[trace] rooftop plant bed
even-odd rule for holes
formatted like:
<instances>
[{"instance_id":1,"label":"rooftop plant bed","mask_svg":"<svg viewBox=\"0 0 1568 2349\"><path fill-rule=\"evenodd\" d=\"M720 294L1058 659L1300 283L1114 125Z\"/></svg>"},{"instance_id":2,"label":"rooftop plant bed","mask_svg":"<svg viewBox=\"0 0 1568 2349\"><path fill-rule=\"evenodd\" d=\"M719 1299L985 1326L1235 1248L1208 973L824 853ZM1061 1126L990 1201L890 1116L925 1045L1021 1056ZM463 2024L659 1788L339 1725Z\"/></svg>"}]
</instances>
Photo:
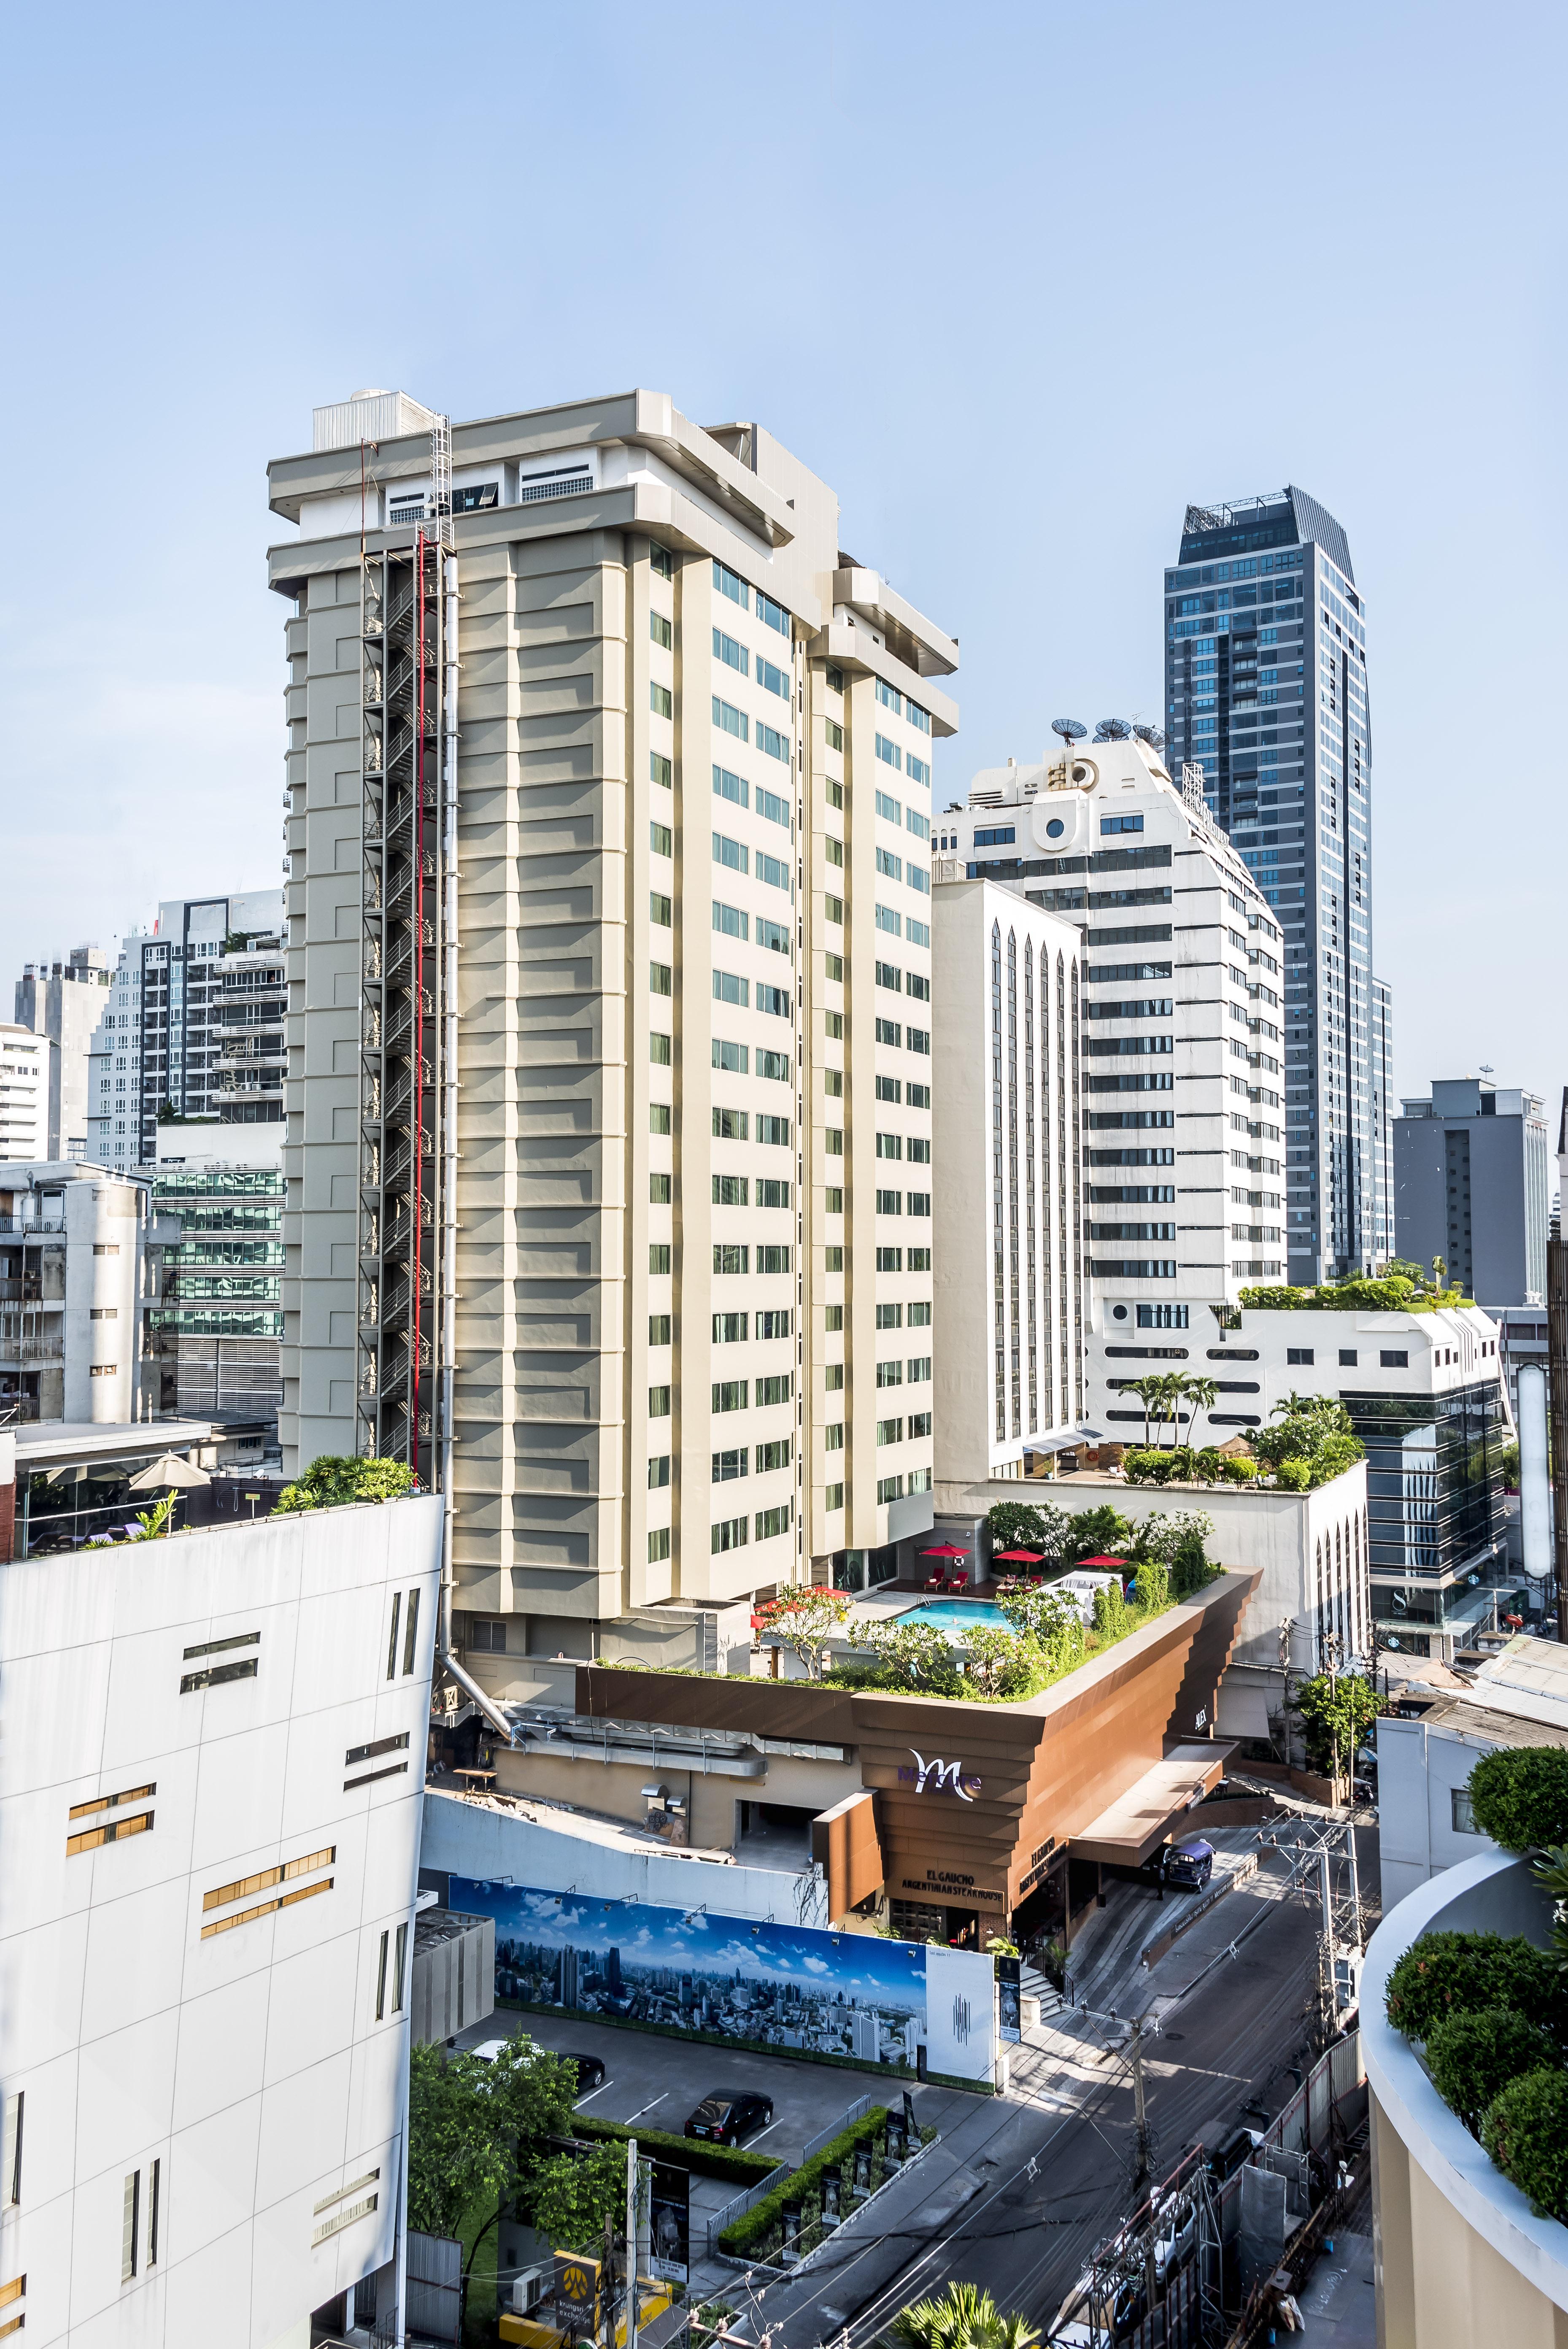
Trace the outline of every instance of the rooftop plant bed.
<instances>
[{"instance_id":1,"label":"rooftop plant bed","mask_svg":"<svg viewBox=\"0 0 1568 2349\"><path fill-rule=\"evenodd\" d=\"M1269 1425L1258 1428L1249 1438L1251 1455L1222 1454L1215 1448L1151 1444L1124 1453L1122 1469L1130 1483L1161 1485L1174 1482L1254 1484L1269 1490L1304 1492L1334 1480L1365 1456L1365 1447L1354 1433L1348 1414L1336 1397L1293 1392L1274 1407ZM1172 1374L1133 1382L1124 1391L1140 1393L1146 1408L1146 1428L1176 1419L1176 1406L1185 1392L1204 1407L1212 1399L1213 1382ZM1193 1392L1208 1388L1207 1397Z\"/></svg>"},{"instance_id":2,"label":"rooftop plant bed","mask_svg":"<svg viewBox=\"0 0 1568 2349\"><path fill-rule=\"evenodd\" d=\"M1244 1288L1238 1292L1242 1309L1255 1310L1318 1310L1423 1313L1474 1304L1458 1285L1449 1285L1442 1258L1436 1257L1429 1271L1411 1262L1394 1260L1381 1277L1353 1276L1339 1281L1305 1288L1282 1286Z\"/></svg>"},{"instance_id":3,"label":"rooftop plant bed","mask_svg":"<svg viewBox=\"0 0 1568 2349\"><path fill-rule=\"evenodd\" d=\"M674 2166L746 2188L758 2183L784 2166L778 2158L683 2137L669 2132L615 2123L575 2114L572 2122L572 2135L580 2139L623 2144L634 2137L641 2157L662 2159Z\"/></svg>"},{"instance_id":4,"label":"rooftop plant bed","mask_svg":"<svg viewBox=\"0 0 1568 2349\"><path fill-rule=\"evenodd\" d=\"M719 2247L728 2254L766 2261L777 2256L787 2241L786 2209L799 2213L789 2246L804 2255L851 2210L858 2174L860 2197L873 2192L900 2164L889 2162L887 2139L890 2113L886 2106L873 2106L872 2110L844 2130L732 2224L719 2237ZM823 2173L838 2170L841 2181L840 2218L823 2214ZM921 2144L929 2141L937 2132L923 2126L919 2132Z\"/></svg>"}]
</instances>

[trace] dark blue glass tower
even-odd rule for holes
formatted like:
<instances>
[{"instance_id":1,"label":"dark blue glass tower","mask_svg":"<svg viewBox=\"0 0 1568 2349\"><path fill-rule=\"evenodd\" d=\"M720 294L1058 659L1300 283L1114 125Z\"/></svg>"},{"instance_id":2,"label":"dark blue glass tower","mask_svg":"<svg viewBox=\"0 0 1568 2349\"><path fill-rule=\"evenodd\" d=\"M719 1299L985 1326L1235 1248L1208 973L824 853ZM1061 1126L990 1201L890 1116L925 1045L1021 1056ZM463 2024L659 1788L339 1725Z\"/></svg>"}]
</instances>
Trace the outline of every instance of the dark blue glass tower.
<instances>
[{"instance_id":1,"label":"dark blue glass tower","mask_svg":"<svg viewBox=\"0 0 1568 2349\"><path fill-rule=\"evenodd\" d=\"M1187 508L1178 566L1165 571L1167 758L1175 774L1185 762L1202 765L1205 797L1279 914L1285 950L1288 1278L1300 1285L1373 1266L1391 1219L1380 1206L1387 1102L1374 1081L1374 1038L1387 1050L1387 989L1376 993L1371 955L1370 737L1364 612L1343 527L1304 491L1289 487L1247 502Z\"/></svg>"}]
</instances>

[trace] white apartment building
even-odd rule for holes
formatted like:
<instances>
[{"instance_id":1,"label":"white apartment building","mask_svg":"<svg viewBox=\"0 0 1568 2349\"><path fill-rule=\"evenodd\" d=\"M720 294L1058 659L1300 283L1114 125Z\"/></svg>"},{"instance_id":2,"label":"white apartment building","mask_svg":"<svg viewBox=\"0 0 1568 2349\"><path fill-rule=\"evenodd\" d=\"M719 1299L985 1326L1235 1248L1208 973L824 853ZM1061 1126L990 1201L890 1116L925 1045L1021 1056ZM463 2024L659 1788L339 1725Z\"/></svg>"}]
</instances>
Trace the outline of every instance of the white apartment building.
<instances>
[{"instance_id":1,"label":"white apartment building","mask_svg":"<svg viewBox=\"0 0 1568 2349\"><path fill-rule=\"evenodd\" d=\"M0 1024L0 1161L36 1161L47 1156L48 1107L47 1042L29 1028Z\"/></svg>"},{"instance_id":2,"label":"white apartment building","mask_svg":"<svg viewBox=\"0 0 1568 2349\"><path fill-rule=\"evenodd\" d=\"M92 1165L57 1161L0 1167L0 1412L21 1422L57 1421L96 1425L126 1424L149 1414L152 1405L142 1377L143 1309L155 1287L157 1270L148 1188Z\"/></svg>"},{"instance_id":3,"label":"white apartment building","mask_svg":"<svg viewBox=\"0 0 1568 2349\"><path fill-rule=\"evenodd\" d=\"M264 890L161 903L152 930L134 932L122 942L92 1045L88 1083L88 1152L96 1163L129 1170L155 1164L160 1119L214 1120L228 1124L282 1123L284 1053L283 891Z\"/></svg>"},{"instance_id":4,"label":"white apartment building","mask_svg":"<svg viewBox=\"0 0 1568 2349\"><path fill-rule=\"evenodd\" d=\"M1083 1429L1086 1409L1084 1348L1087 1289L1082 1226L1082 1116L1078 1047L1082 1025L1080 932L1073 923L987 881L940 880L934 893L934 1081L940 1108L934 1132L937 1247L935 1296L937 1475L940 1482L1031 1475Z\"/></svg>"},{"instance_id":5,"label":"white apartment building","mask_svg":"<svg viewBox=\"0 0 1568 2349\"><path fill-rule=\"evenodd\" d=\"M1170 1350L1143 1333L1208 1330L1218 1340L1242 1286L1284 1277L1279 926L1244 864L1203 804L1201 772L1191 769L1178 790L1151 743L1133 735L1078 744L1058 760L977 774L965 809L950 808L937 822L939 865L1006 887L1080 927L1083 992L1081 1055L1088 1251L1094 1299L1088 1337L1090 1420L1103 1429L1110 1369L1131 1347L1141 1359Z\"/></svg>"},{"instance_id":6,"label":"white apartment building","mask_svg":"<svg viewBox=\"0 0 1568 2349\"><path fill-rule=\"evenodd\" d=\"M270 553L272 585L290 601L290 1074L283 1432L286 1459L406 1439L426 1474L449 1413L459 1606L506 1618L529 1652L584 1651L598 1625L635 1607L738 1599L816 1574L863 1575L866 1557L930 1525L932 1462L931 796L933 741L954 731L955 643L841 545L834 492L758 423L695 426L664 394L639 392L452 425L400 395L366 394L317 413L314 450L270 466L271 507L290 532ZM399 598L426 526L442 545L442 650L418 654L435 694L449 661L457 728L423 770L428 809L450 808L450 887L438 916L455 973L449 1042L435 1033L438 968L396 984L397 792ZM436 1136L451 1173L428 1242L393 1247L408 1175ZM437 1292L453 1297L453 1355L442 1363ZM430 1004L420 1048L395 1040Z\"/></svg>"},{"instance_id":7,"label":"white apartment building","mask_svg":"<svg viewBox=\"0 0 1568 2349\"><path fill-rule=\"evenodd\" d=\"M166 2349L301 2349L357 2320L396 2324L404 2180L409 1979L440 1536L438 1502L413 1499L200 1531L175 1540L17 1559L0 1572L0 1651L5 1658L8 1726L0 1769L0 2324L38 2343L159 2342Z\"/></svg>"},{"instance_id":8,"label":"white apartment building","mask_svg":"<svg viewBox=\"0 0 1568 2349\"><path fill-rule=\"evenodd\" d=\"M88 1134L89 1058L95 1031L105 1011L104 991L111 985L107 956L94 945L74 947L66 960L26 966L15 990L15 1014L17 1023L48 1040L46 1131L36 1155L48 1159L86 1158Z\"/></svg>"}]
</instances>

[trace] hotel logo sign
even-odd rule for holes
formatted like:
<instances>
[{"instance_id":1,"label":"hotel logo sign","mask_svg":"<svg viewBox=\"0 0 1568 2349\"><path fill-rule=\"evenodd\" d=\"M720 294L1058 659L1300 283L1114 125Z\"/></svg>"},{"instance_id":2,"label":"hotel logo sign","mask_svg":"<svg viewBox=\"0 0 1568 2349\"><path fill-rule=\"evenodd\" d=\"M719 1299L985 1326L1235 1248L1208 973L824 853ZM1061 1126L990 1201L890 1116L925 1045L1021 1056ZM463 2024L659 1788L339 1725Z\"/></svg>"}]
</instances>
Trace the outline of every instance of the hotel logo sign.
<instances>
[{"instance_id":1,"label":"hotel logo sign","mask_svg":"<svg viewBox=\"0 0 1568 2349\"><path fill-rule=\"evenodd\" d=\"M901 1766L897 1775L902 1783L913 1782L916 1794L923 1794L932 1785L937 1791L948 1790L965 1802L973 1802L975 1792L981 1788L984 1780L975 1775L963 1775L963 1764L957 1761L947 1762L937 1758L927 1759L915 1749L910 1748L915 1767Z\"/></svg>"}]
</instances>

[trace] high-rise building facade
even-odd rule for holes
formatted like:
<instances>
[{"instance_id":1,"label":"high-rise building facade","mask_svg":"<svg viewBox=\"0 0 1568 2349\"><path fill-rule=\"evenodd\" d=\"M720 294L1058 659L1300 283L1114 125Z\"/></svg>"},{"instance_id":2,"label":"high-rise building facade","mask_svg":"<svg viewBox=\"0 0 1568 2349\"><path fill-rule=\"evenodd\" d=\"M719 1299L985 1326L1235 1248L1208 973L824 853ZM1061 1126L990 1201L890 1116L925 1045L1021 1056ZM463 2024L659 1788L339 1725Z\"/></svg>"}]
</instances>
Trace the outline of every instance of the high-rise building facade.
<instances>
[{"instance_id":1,"label":"high-rise building facade","mask_svg":"<svg viewBox=\"0 0 1568 2349\"><path fill-rule=\"evenodd\" d=\"M0 1024L0 1162L36 1162L47 1158L49 1076L47 1042L30 1027Z\"/></svg>"},{"instance_id":2,"label":"high-rise building facade","mask_svg":"<svg viewBox=\"0 0 1568 2349\"><path fill-rule=\"evenodd\" d=\"M1500 1089L1486 1077L1434 1081L1429 1097L1407 1098L1393 1128L1398 1255L1424 1266L1440 1256L1451 1278L1485 1309L1545 1305L1551 1153L1543 1098L1523 1089Z\"/></svg>"},{"instance_id":3,"label":"high-rise building facade","mask_svg":"<svg viewBox=\"0 0 1568 2349\"><path fill-rule=\"evenodd\" d=\"M1379 1011L1372 969L1370 802L1371 756L1365 616L1344 528L1304 491L1293 487L1255 499L1187 510L1178 564L1165 573L1166 716L1171 764L1202 763L1206 798L1277 912L1285 937L1289 1279L1302 1285L1377 1262L1379 1170L1384 1165L1373 1080L1375 1032L1389 1010L1386 995Z\"/></svg>"},{"instance_id":4,"label":"high-rise building facade","mask_svg":"<svg viewBox=\"0 0 1568 2349\"><path fill-rule=\"evenodd\" d=\"M47 1129L39 1155L49 1160L81 1159L88 1154L89 1079L89 1059L95 1033L105 1010L104 992L111 984L107 955L91 945L73 948L66 961L26 966L15 991L15 1022L48 1040Z\"/></svg>"},{"instance_id":5,"label":"high-rise building facade","mask_svg":"<svg viewBox=\"0 0 1568 2349\"><path fill-rule=\"evenodd\" d=\"M283 891L265 890L210 898L164 902L151 932L135 932L123 941L92 1046L88 1087L88 1154L95 1163L121 1169L154 1165L160 1124L172 1119L218 1122L226 1124L282 1123L284 1042L284 1036Z\"/></svg>"},{"instance_id":6,"label":"high-rise building facade","mask_svg":"<svg viewBox=\"0 0 1568 2349\"><path fill-rule=\"evenodd\" d=\"M633 1606L736 1599L853 1566L930 1523L932 1288L930 813L933 739L954 731L954 643L840 546L834 493L758 424L695 427L662 394L639 393L451 426L388 394L317 412L315 449L270 467L273 510L298 531L271 551L272 584L289 599L292 1077L285 1159L284 1457L387 1448L450 1480L459 1605L527 1617L545 1655Z\"/></svg>"},{"instance_id":7,"label":"high-rise building facade","mask_svg":"<svg viewBox=\"0 0 1568 2349\"><path fill-rule=\"evenodd\" d=\"M160 1412L257 1427L265 1448L274 1444L281 1388L283 1239L282 1123L232 1130L222 1125L165 1125L160 1129L151 1192L154 1211L166 1229L155 1299L147 1309L147 1352L156 1406Z\"/></svg>"},{"instance_id":8,"label":"high-rise building facade","mask_svg":"<svg viewBox=\"0 0 1568 2349\"><path fill-rule=\"evenodd\" d=\"M1078 932L1081 1000L1072 1005L1081 1141L1084 1255L1093 1304L1081 1334L1089 1416L1099 1433L1124 1439L1123 1423L1143 1418L1119 1402L1120 1389L1164 1361L1220 1347L1243 1287L1283 1278L1282 938L1272 911L1207 806L1195 772L1177 790L1158 750L1122 730L1056 760L977 774L966 807L938 817L938 868L1014 893Z\"/></svg>"}]
</instances>

